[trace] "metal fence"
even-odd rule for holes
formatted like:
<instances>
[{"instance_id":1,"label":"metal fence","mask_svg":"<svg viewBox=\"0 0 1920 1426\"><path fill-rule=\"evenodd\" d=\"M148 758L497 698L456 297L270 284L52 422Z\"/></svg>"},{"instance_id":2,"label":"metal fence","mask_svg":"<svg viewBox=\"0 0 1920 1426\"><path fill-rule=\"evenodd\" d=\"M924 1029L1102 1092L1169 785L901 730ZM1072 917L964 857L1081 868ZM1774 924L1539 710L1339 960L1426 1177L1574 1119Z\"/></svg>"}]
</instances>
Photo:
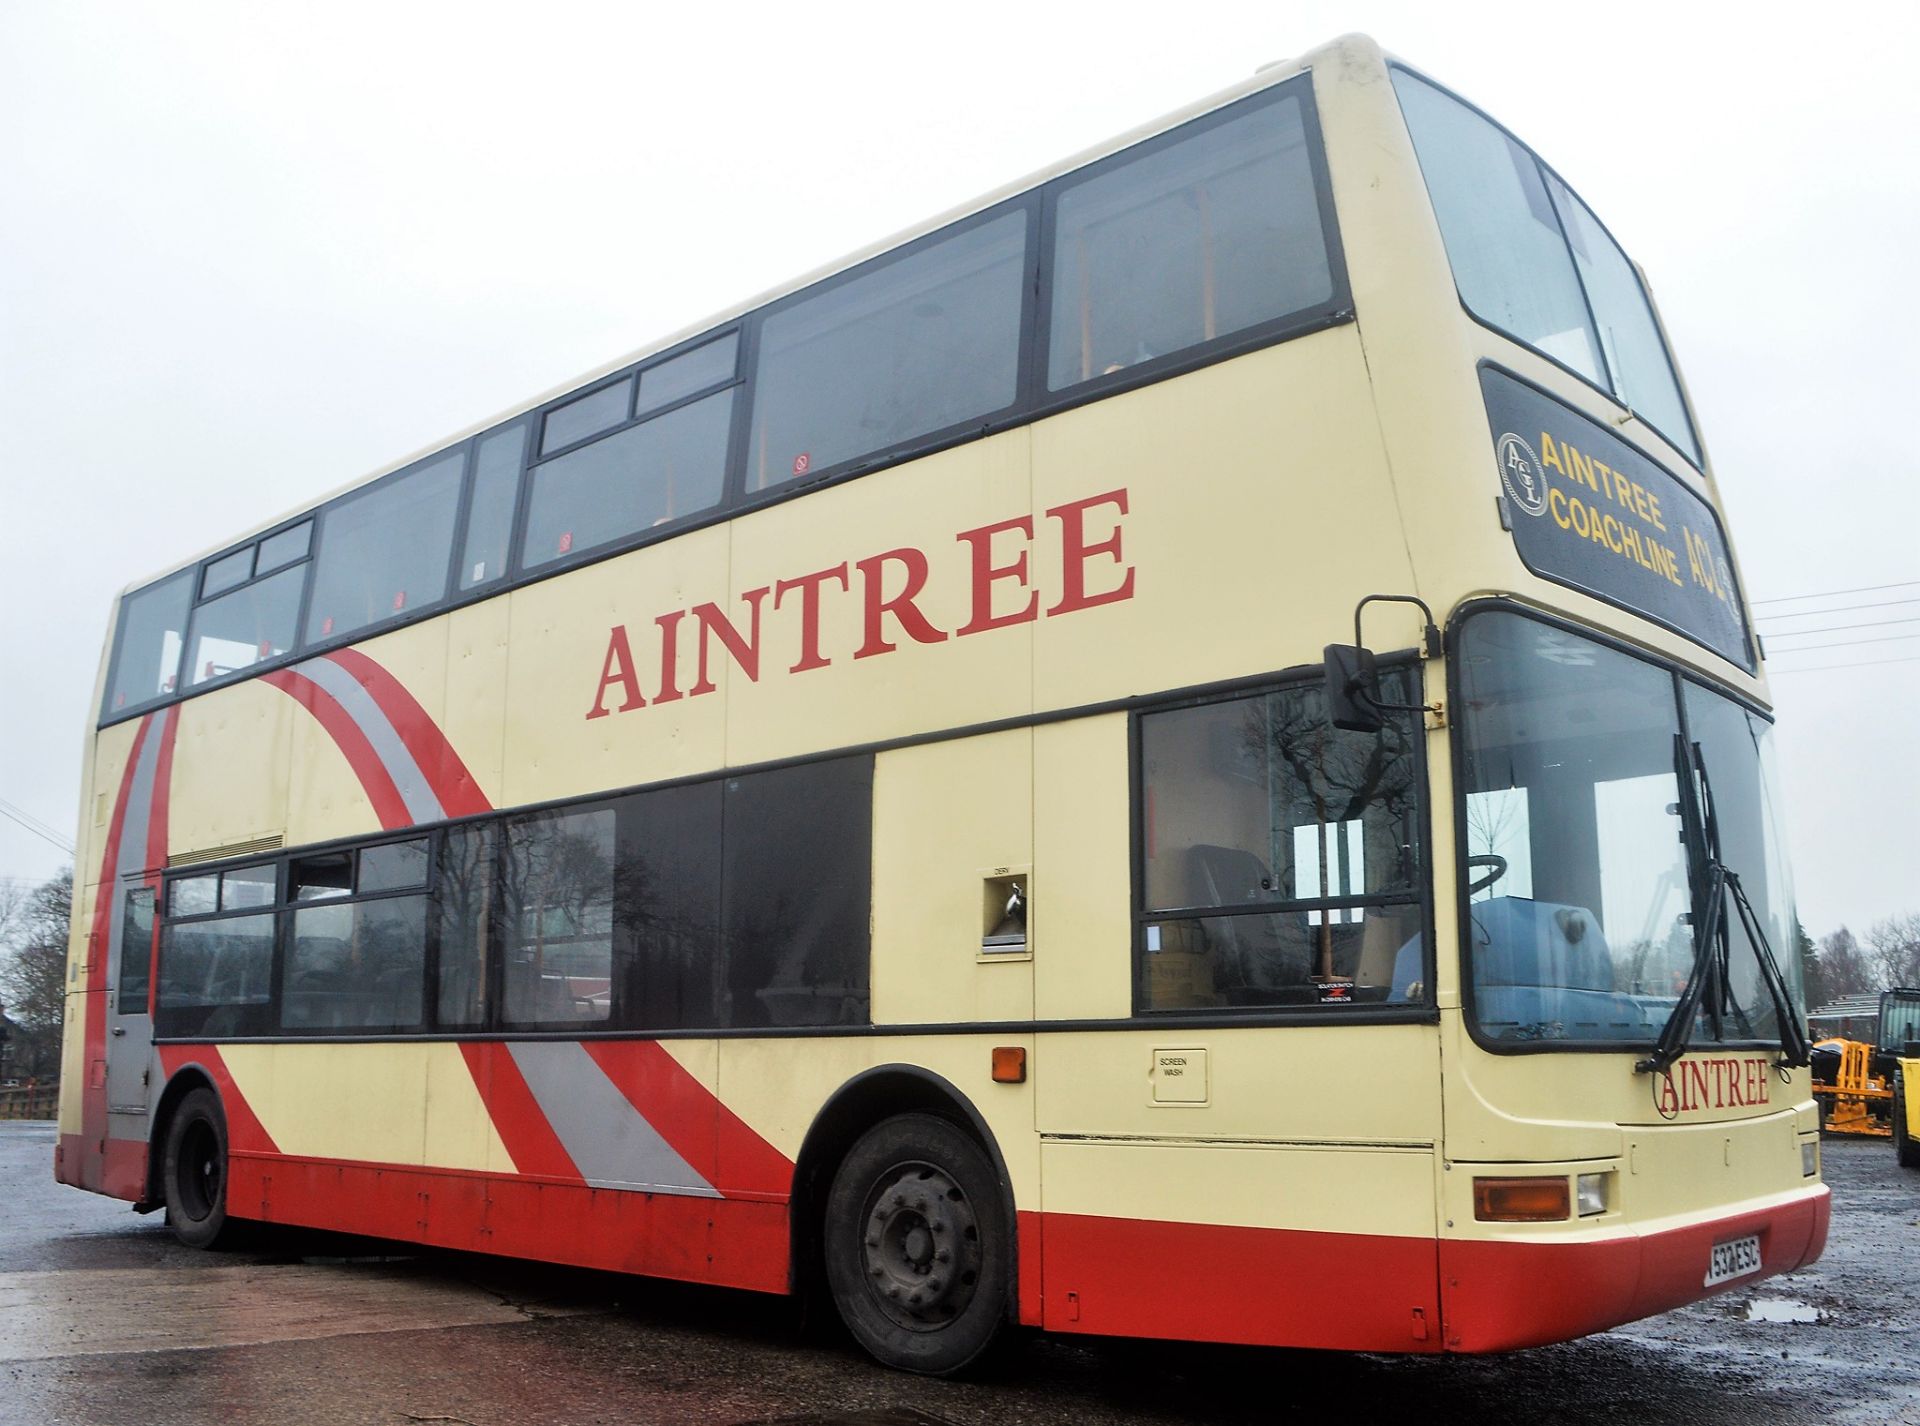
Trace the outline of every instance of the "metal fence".
<instances>
[{"instance_id":1,"label":"metal fence","mask_svg":"<svg viewBox=\"0 0 1920 1426\"><path fill-rule=\"evenodd\" d=\"M57 1115L58 1082L41 1083L31 1081L16 1087L0 1087L0 1120L52 1120Z\"/></svg>"}]
</instances>

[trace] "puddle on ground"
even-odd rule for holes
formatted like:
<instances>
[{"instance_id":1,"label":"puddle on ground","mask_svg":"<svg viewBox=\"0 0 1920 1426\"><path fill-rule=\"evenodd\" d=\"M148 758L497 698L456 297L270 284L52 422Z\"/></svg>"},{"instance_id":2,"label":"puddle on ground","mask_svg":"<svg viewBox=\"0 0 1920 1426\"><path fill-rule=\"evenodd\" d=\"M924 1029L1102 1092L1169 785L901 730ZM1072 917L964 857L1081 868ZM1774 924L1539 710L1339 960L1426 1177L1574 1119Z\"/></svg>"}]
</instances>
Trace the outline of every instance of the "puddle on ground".
<instances>
[{"instance_id":1,"label":"puddle on ground","mask_svg":"<svg viewBox=\"0 0 1920 1426\"><path fill-rule=\"evenodd\" d=\"M1748 1304L1747 1320L1751 1322L1786 1323L1816 1323L1822 1320L1824 1313L1819 1309L1807 1303L1786 1299L1755 1299Z\"/></svg>"}]
</instances>

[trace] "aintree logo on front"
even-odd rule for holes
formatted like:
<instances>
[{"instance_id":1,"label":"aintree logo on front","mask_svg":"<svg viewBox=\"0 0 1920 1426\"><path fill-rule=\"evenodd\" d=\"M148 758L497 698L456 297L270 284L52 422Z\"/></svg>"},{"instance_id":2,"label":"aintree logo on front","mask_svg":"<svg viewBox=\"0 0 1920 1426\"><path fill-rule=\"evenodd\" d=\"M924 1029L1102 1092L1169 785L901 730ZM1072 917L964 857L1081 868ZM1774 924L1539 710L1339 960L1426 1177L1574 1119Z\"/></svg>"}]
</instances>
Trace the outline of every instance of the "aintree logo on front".
<instances>
[{"instance_id":1,"label":"aintree logo on front","mask_svg":"<svg viewBox=\"0 0 1920 1426\"><path fill-rule=\"evenodd\" d=\"M1663 1119L1673 1120L1683 1113L1700 1110L1763 1106L1770 1103L1770 1075L1767 1060L1759 1057L1688 1057L1651 1081L1654 1106Z\"/></svg>"}]
</instances>

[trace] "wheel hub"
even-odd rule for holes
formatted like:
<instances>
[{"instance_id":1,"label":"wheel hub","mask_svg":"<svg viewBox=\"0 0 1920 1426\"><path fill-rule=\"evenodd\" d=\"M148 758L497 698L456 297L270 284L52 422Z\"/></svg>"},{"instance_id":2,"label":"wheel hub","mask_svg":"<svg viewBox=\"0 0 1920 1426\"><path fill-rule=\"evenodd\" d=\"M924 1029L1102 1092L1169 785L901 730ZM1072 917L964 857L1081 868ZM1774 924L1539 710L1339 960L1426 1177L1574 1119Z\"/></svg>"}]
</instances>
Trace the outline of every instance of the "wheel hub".
<instances>
[{"instance_id":1,"label":"wheel hub","mask_svg":"<svg viewBox=\"0 0 1920 1426\"><path fill-rule=\"evenodd\" d=\"M863 1262L868 1283L884 1313L899 1325L914 1330L936 1330L960 1314L972 1300L979 1275L979 1231L972 1205L953 1178L932 1165L918 1163L899 1166L882 1174L869 1197L864 1223Z\"/></svg>"}]
</instances>

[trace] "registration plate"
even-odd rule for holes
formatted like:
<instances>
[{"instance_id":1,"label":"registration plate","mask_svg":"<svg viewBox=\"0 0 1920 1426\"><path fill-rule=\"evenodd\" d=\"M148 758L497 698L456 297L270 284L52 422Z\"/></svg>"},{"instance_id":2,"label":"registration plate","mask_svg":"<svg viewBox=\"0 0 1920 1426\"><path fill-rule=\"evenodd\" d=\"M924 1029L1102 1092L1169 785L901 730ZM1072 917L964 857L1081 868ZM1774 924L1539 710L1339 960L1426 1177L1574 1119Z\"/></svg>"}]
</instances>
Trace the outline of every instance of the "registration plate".
<instances>
[{"instance_id":1,"label":"registration plate","mask_svg":"<svg viewBox=\"0 0 1920 1426\"><path fill-rule=\"evenodd\" d=\"M1758 1271L1762 1265L1759 1235L1749 1236L1713 1245L1704 1285L1710 1287Z\"/></svg>"}]
</instances>

